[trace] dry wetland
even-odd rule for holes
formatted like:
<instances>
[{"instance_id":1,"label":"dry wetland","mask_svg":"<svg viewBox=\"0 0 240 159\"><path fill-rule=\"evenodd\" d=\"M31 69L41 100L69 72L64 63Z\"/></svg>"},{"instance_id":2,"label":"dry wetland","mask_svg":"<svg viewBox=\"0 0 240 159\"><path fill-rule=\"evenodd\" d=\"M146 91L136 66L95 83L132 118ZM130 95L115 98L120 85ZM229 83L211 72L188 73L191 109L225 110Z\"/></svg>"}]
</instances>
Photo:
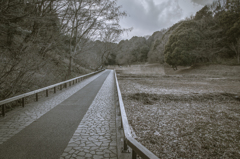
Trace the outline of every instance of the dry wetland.
<instances>
[{"instance_id":1,"label":"dry wetland","mask_svg":"<svg viewBox=\"0 0 240 159\"><path fill-rule=\"evenodd\" d=\"M240 66L210 65L196 65L193 67L180 67L178 71L173 71L171 67L167 65L163 66L159 65L133 65L129 67L115 67L118 78L129 123L133 130L132 135L146 147L160 158L240 158Z\"/></svg>"}]
</instances>

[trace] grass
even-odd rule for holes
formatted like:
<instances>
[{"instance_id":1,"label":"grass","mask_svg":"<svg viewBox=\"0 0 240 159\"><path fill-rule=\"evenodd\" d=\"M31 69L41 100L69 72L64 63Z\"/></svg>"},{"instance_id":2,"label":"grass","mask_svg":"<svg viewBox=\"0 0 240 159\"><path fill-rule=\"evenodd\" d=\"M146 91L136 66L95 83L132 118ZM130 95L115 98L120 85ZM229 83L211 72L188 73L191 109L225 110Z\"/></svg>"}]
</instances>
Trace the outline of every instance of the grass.
<instances>
[{"instance_id":1,"label":"grass","mask_svg":"<svg viewBox=\"0 0 240 159\"><path fill-rule=\"evenodd\" d=\"M180 68L180 70L174 72L168 67L164 67L165 75L161 75L127 74L123 70L118 71L118 77L129 122L134 130L137 137L136 139L159 157L162 158L240 158L240 94L239 90L240 80L240 66L208 65L210 66L200 66L192 68Z\"/></svg>"}]
</instances>

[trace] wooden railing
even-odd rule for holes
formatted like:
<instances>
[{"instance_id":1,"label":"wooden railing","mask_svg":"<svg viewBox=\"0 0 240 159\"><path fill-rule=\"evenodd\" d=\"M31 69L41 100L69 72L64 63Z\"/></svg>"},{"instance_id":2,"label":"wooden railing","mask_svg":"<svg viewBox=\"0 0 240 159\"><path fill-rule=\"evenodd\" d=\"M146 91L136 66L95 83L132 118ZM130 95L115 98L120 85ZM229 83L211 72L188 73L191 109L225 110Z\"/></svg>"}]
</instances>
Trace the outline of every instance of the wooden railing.
<instances>
[{"instance_id":1,"label":"wooden railing","mask_svg":"<svg viewBox=\"0 0 240 159\"><path fill-rule=\"evenodd\" d=\"M132 137L130 128L129 126L127 117L124 106L121 93L118 82L116 74L116 71L115 73L115 78L117 90L118 102L120 110L121 116L121 128L122 128L124 133L124 137L123 152L129 151L128 150L128 146L131 147L132 151L132 159L136 159L138 154L141 158L146 159L157 159L159 158L155 155L140 143Z\"/></svg>"},{"instance_id":2,"label":"wooden railing","mask_svg":"<svg viewBox=\"0 0 240 159\"><path fill-rule=\"evenodd\" d=\"M58 86L61 91L64 87L67 88L67 85L71 86L71 85L79 82L88 77L98 73L104 70L101 70L99 71L94 72L84 75L68 80L52 85L36 90L23 94L10 98L0 101L0 105L2 108L2 116L5 116L5 104L18 100L21 100L22 106L23 108L25 104L25 98L31 95L36 95L36 101L38 101L38 93L45 91L46 91L46 97L48 97L49 93L49 89L54 89L54 92L55 94Z\"/></svg>"}]
</instances>

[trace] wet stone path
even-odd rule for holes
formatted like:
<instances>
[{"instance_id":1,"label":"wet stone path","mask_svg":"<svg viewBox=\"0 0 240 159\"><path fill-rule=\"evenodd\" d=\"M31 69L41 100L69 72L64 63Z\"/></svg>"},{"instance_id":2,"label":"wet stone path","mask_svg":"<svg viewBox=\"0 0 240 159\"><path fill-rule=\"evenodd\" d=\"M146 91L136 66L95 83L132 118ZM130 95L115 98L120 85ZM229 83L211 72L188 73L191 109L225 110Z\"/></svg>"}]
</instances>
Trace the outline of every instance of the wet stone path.
<instances>
[{"instance_id":1,"label":"wet stone path","mask_svg":"<svg viewBox=\"0 0 240 159\"><path fill-rule=\"evenodd\" d=\"M112 70L111 72L103 84L93 102L90 106L87 112L83 118L74 134L68 144L60 158L63 159L73 158L80 159L89 159L87 158L100 159L102 158L107 159L117 159L116 131L116 120L114 98L113 93L114 95L114 75Z\"/></svg>"},{"instance_id":2,"label":"wet stone path","mask_svg":"<svg viewBox=\"0 0 240 159\"><path fill-rule=\"evenodd\" d=\"M31 103L26 105L25 108L17 108L11 112L5 117L4 118L0 118L0 144L4 143L6 141L19 132L35 121L55 107L62 102L84 87L91 82L101 75L103 73L99 73L99 74L93 76L80 82L72 87L71 87L66 90L64 90L53 97L51 98L46 98L43 100L35 103Z\"/></svg>"}]
</instances>

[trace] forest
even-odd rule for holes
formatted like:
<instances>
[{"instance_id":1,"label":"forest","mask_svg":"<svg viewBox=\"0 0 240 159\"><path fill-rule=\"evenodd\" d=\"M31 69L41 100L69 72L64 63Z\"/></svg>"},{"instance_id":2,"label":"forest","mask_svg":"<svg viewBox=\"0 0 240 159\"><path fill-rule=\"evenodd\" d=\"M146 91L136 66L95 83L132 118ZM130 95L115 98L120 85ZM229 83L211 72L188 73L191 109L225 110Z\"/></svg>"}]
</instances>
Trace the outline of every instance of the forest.
<instances>
[{"instance_id":1,"label":"forest","mask_svg":"<svg viewBox=\"0 0 240 159\"><path fill-rule=\"evenodd\" d=\"M179 66L191 66L197 63L217 63L235 65L239 65L240 47L240 0L216 0L210 5L206 5L194 15L190 17L180 21L169 28L154 32L151 36L139 37L133 37L129 40L119 40L122 33L130 31L133 28L122 28L119 24L119 19L124 18L127 14L117 5L116 0L37 0L28 1L24 0L2 0L0 3L0 100L65 80L82 74L87 73L108 65L129 65L137 63L166 63L170 65L175 69Z\"/></svg>"}]
</instances>

